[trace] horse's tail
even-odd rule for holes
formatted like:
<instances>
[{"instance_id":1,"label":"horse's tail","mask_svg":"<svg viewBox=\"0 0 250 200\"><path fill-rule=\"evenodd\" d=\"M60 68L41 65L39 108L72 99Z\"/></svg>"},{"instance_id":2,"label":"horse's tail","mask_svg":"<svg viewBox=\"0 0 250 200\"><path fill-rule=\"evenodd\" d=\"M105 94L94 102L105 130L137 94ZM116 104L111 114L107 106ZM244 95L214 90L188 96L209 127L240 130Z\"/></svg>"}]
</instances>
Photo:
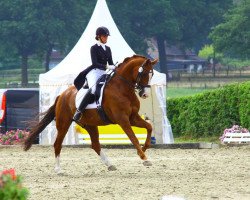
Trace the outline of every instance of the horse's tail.
<instances>
[{"instance_id":1,"label":"horse's tail","mask_svg":"<svg viewBox=\"0 0 250 200\"><path fill-rule=\"evenodd\" d=\"M55 110L56 106L59 96L56 99L54 104L44 113L43 113L44 115L40 121L35 124L32 128L28 137L25 141L24 144L24 151L26 151L30 149L34 141L37 137L46 127L55 117Z\"/></svg>"}]
</instances>

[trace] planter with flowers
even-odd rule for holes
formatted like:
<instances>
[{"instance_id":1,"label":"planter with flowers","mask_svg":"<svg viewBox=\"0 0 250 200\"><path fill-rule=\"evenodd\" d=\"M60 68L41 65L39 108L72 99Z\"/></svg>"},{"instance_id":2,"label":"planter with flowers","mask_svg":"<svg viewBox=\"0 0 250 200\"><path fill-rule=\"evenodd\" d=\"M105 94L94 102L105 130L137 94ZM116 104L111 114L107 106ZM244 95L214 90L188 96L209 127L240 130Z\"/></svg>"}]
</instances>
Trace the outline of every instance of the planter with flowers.
<instances>
[{"instance_id":1,"label":"planter with flowers","mask_svg":"<svg viewBox=\"0 0 250 200\"><path fill-rule=\"evenodd\" d=\"M22 180L21 176L16 175L14 169L10 169L8 170L7 170L0 172L0 199L3 200L26 200L28 196L28 190L22 186Z\"/></svg>"},{"instance_id":2,"label":"planter with flowers","mask_svg":"<svg viewBox=\"0 0 250 200\"><path fill-rule=\"evenodd\" d=\"M11 145L22 144L27 137L28 137L29 133L28 131L22 130L9 130L11 131L7 131L5 134L1 134L0 132L0 146L1 144L4 145Z\"/></svg>"},{"instance_id":3,"label":"planter with flowers","mask_svg":"<svg viewBox=\"0 0 250 200\"><path fill-rule=\"evenodd\" d=\"M225 129L222 136L220 137L221 143L225 144L226 143L245 143L243 144L248 143L250 144L250 135L249 130L238 125L233 125L231 128L227 129Z\"/></svg>"}]
</instances>

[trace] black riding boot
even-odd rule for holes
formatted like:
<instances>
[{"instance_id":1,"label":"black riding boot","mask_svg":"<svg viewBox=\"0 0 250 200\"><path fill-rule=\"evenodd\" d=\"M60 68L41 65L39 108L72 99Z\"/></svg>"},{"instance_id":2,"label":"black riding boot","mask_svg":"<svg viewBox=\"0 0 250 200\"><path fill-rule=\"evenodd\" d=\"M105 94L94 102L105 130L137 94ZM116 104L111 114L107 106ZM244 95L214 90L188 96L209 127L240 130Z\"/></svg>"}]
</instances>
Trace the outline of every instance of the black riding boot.
<instances>
[{"instance_id":1,"label":"black riding boot","mask_svg":"<svg viewBox=\"0 0 250 200\"><path fill-rule=\"evenodd\" d=\"M82 113L89 103L93 103L94 99L95 99L95 95L91 93L91 89L90 89L83 98L81 103L80 104L73 117L74 122L75 121L79 121L81 117L81 115Z\"/></svg>"}]
</instances>

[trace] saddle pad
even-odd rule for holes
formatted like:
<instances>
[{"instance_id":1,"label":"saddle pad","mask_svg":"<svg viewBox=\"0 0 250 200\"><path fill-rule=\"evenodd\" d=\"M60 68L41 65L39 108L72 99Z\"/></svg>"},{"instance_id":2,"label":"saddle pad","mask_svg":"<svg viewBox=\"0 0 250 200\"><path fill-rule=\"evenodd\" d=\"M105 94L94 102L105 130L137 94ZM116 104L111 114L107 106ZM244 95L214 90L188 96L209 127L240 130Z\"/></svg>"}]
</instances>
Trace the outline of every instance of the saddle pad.
<instances>
[{"instance_id":1,"label":"saddle pad","mask_svg":"<svg viewBox=\"0 0 250 200\"><path fill-rule=\"evenodd\" d=\"M75 101L76 108L78 108L82 100L86 93L87 93L88 89L81 88L77 93ZM92 109L97 108L97 105L95 101L93 103L89 104L88 105L86 108L87 109ZM103 91L105 84L103 84L101 88L100 96L99 101L101 105L103 95Z\"/></svg>"}]
</instances>

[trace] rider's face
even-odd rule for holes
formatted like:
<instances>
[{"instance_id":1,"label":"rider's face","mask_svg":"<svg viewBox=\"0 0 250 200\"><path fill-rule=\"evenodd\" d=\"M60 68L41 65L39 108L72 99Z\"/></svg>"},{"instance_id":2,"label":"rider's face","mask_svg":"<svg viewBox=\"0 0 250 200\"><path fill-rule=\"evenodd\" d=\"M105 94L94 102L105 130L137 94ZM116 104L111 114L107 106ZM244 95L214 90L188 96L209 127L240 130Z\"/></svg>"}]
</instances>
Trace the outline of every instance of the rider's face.
<instances>
[{"instance_id":1,"label":"rider's face","mask_svg":"<svg viewBox=\"0 0 250 200\"><path fill-rule=\"evenodd\" d=\"M106 35L102 35L100 36L100 40L103 44L107 43L108 36Z\"/></svg>"}]
</instances>

